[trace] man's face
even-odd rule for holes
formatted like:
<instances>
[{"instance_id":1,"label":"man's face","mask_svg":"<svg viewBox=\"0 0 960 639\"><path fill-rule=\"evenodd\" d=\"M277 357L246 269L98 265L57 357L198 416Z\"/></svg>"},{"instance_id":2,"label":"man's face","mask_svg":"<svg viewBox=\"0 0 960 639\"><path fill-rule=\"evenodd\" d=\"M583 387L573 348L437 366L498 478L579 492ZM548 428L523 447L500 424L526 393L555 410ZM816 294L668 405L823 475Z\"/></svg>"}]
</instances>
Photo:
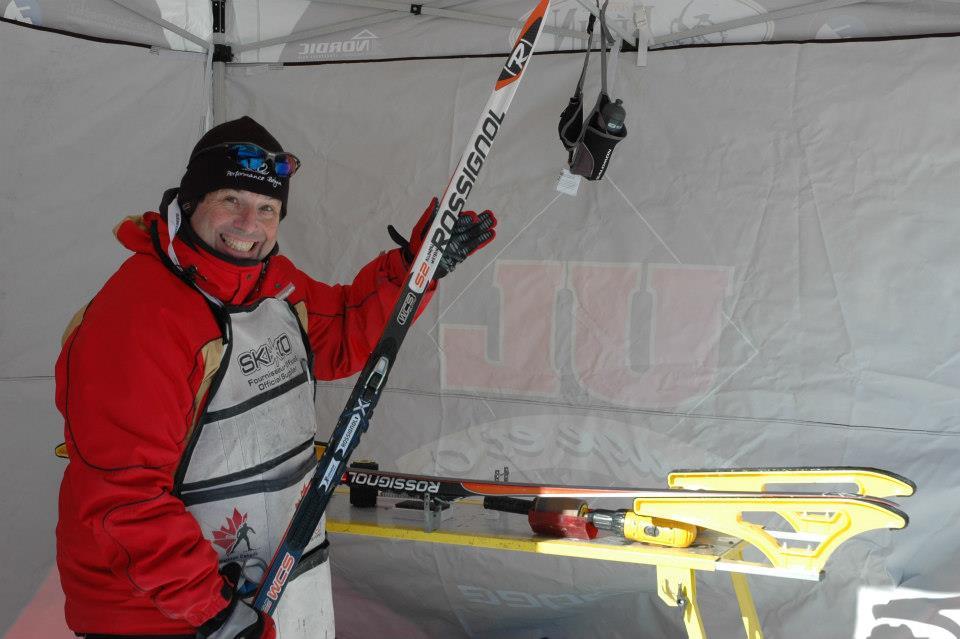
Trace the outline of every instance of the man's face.
<instances>
[{"instance_id":1,"label":"man's face","mask_svg":"<svg viewBox=\"0 0 960 639\"><path fill-rule=\"evenodd\" d=\"M259 260L267 256L275 245L280 219L281 200L244 190L222 189L207 194L189 219L194 232L209 246L219 252L235 258Z\"/></svg>"}]
</instances>

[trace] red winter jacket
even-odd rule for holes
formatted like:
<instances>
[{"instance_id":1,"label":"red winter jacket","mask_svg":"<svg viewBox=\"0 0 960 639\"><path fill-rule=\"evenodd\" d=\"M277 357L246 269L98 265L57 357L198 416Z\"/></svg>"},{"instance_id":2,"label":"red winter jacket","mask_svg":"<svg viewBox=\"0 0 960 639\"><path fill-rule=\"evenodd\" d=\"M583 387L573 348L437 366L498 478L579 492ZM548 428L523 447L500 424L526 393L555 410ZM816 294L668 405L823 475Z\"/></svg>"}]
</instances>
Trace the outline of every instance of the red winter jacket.
<instances>
[{"instance_id":1,"label":"red winter jacket","mask_svg":"<svg viewBox=\"0 0 960 639\"><path fill-rule=\"evenodd\" d=\"M134 252L68 327L56 369L56 403L64 418L69 462L61 485L57 534L57 561L66 598L66 621L74 632L113 634L188 634L226 606L216 553L183 503L171 494L176 470L192 427L204 408L209 383L219 364L221 332L205 298L169 270L158 257L149 229L154 226L164 255L168 244L165 220L157 212L124 220L114 232L122 244ZM364 267L349 286L330 286L311 279L280 254L272 256L265 265L236 266L183 243L178 236L174 248L184 269L196 268L196 283L229 305L248 303L279 293L291 283L296 287L286 300L304 306L317 379L340 379L359 371L376 342L395 303L407 270L399 250L383 253Z\"/></svg>"}]
</instances>

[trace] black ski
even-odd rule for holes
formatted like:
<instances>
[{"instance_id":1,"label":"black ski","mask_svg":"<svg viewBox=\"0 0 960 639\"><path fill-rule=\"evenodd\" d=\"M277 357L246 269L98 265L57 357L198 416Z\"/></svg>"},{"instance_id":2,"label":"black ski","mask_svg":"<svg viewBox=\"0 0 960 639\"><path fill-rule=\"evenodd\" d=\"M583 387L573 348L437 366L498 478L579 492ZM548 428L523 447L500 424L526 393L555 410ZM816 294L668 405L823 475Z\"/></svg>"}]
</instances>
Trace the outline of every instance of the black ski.
<instances>
[{"instance_id":1,"label":"black ski","mask_svg":"<svg viewBox=\"0 0 960 639\"><path fill-rule=\"evenodd\" d=\"M350 467L341 480L353 490L366 487L388 495L400 495L418 497L435 497L447 500L454 500L469 497L524 497L559 498L572 497L584 499L620 498L655 500L663 499L726 500L746 499L773 500L803 500L811 498L869 503L904 516L895 503L874 495L830 492L791 491L783 488L775 491L747 490L724 490L665 488L587 486L502 482L432 476ZM850 474L869 474L881 477L890 483L903 484L903 490L894 494L905 495L913 494L914 482L888 471L872 468L848 467L790 467L782 468L721 469L719 471L731 476L746 472L761 473L846 471ZM709 473L717 470L676 470L675 473Z\"/></svg>"}]
</instances>

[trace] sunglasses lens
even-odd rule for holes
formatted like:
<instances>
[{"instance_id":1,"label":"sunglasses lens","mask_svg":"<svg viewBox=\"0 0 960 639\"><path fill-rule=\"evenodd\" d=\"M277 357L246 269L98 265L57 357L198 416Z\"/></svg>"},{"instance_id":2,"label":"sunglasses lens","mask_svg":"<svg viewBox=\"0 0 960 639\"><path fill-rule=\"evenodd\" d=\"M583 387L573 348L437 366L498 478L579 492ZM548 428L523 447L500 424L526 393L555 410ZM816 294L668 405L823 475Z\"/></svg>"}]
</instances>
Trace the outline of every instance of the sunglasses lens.
<instances>
[{"instance_id":1,"label":"sunglasses lens","mask_svg":"<svg viewBox=\"0 0 960 639\"><path fill-rule=\"evenodd\" d=\"M299 162L297 158L291 154L287 153L279 153L274 159L275 170L277 175L284 178L292 176L296 172L299 167Z\"/></svg>"},{"instance_id":2,"label":"sunglasses lens","mask_svg":"<svg viewBox=\"0 0 960 639\"><path fill-rule=\"evenodd\" d=\"M254 170L259 170L264 164L266 160L266 152L256 146L245 144L239 144L231 147L230 150L234 155L238 164L245 169Z\"/></svg>"}]
</instances>

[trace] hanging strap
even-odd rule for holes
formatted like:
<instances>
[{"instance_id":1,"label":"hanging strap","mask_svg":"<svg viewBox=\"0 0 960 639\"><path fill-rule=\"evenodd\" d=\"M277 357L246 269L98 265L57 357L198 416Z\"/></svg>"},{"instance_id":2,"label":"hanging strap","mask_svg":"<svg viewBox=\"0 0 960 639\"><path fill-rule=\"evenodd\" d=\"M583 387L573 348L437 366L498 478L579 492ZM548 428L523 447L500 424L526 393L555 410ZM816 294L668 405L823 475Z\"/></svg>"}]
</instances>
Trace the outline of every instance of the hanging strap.
<instances>
[{"instance_id":1,"label":"hanging strap","mask_svg":"<svg viewBox=\"0 0 960 639\"><path fill-rule=\"evenodd\" d=\"M600 33L601 45L600 49L601 61L601 89L603 94L607 94L607 48L609 35L606 26L606 10L609 0L605 0L601 7L598 0L600 27Z\"/></svg>"},{"instance_id":2,"label":"hanging strap","mask_svg":"<svg viewBox=\"0 0 960 639\"><path fill-rule=\"evenodd\" d=\"M582 137L583 131L583 115L582 90L589 63L589 59L592 46L593 33L596 17L590 13L587 29L587 43L585 56L580 76L575 91L561 115L558 126L558 132L562 145L571 153Z\"/></svg>"},{"instance_id":3,"label":"hanging strap","mask_svg":"<svg viewBox=\"0 0 960 639\"><path fill-rule=\"evenodd\" d=\"M609 0L605 0L601 6L598 0L598 4L600 24L600 38L601 44L600 49L602 78L601 79L602 89L603 93L607 93L607 64L606 60L610 36L606 26L606 11ZM588 22L587 31L588 36L585 57L581 72L573 98L581 97L592 46L592 39L597 16L590 14Z\"/></svg>"},{"instance_id":4,"label":"hanging strap","mask_svg":"<svg viewBox=\"0 0 960 639\"><path fill-rule=\"evenodd\" d=\"M608 131L605 109L611 102L608 93L608 79L607 58L610 42L610 36L606 23L606 12L609 0L597 0L598 14L590 16L587 29L588 34L585 58L575 93L561 115L558 128L560 140L568 152L568 165L570 174L584 177L589 180L600 180L607 169L614 147L627 135L625 127L619 131ZM598 17L600 22L601 90L593 107L585 121L583 117L582 91L592 47L594 25ZM615 49L619 52L619 40Z\"/></svg>"},{"instance_id":5,"label":"hanging strap","mask_svg":"<svg viewBox=\"0 0 960 639\"><path fill-rule=\"evenodd\" d=\"M168 205L166 212L167 216L168 240L167 254L170 260L179 271L183 273L183 268L180 264L174 248L174 239L182 223L182 213L178 203L178 199L174 198ZM188 279L192 286L204 296L210 302L218 307L223 307L223 302L205 291L191 280Z\"/></svg>"},{"instance_id":6,"label":"hanging strap","mask_svg":"<svg viewBox=\"0 0 960 639\"><path fill-rule=\"evenodd\" d=\"M575 97L582 95L582 88L588 66L592 45L592 39L594 26L596 18L593 14L590 14L587 29L587 44L585 57L581 72L574 96Z\"/></svg>"},{"instance_id":7,"label":"hanging strap","mask_svg":"<svg viewBox=\"0 0 960 639\"><path fill-rule=\"evenodd\" d=\"M607 94L607 55L609 40L610 36L606 26L606 11L609 0L605 0L601 6L598 0L598 4L600 25L600 43L601 71L602 75L601 80L602 92ZM581 72L573 98L576 98L582 95L582 89L589 64L594 28L597 16L590 14L587 29L588 38L585 57Z\"/></svg>"}]
</instances>

